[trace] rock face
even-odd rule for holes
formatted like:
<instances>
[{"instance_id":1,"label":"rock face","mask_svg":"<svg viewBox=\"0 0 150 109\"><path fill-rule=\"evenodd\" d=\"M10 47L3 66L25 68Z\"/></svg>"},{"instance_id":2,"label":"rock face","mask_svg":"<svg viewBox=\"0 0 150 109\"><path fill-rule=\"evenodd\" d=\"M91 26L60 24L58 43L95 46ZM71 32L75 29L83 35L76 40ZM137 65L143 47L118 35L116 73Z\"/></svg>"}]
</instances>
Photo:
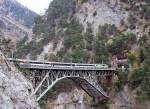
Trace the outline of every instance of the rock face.
<instances>
[{"instance_id":1,"label":"rock face","mask_svg":"<svg viewBox=\"0 0 150 109\"><path fill-rule=\"evenodd\" d=\"M111 99L112 102L108 109L150 109L150 102L148 101L143 102L139 101L136 99L134 98L137 96L134 92L136 91L131 91L128 86L129 85L125 85L123 89L124 90L122 90L119 92L113 97Z\"/></svg>"},{"instance_id":2,"label":"rock face","mask_svg":"<svg viewBox=\"0 0 150 109\"><path fill-rule=\"evenodd\" d=\"M121 21L121 20L125 20L127 18L128 14L121 6L119 1L117 0L89 0L89 2L83 3L83 4L80 9L76 14L77 19L79 20L81 24L84 24L82 25L86 28L89 26L86 24L91 24L94 31L96 31L93 33L96 33L98 29L99 25L103 25L107 23L108 24L115 24L116 26L120 26L119 25Z\"/></svg>"},{"instance_id":3,"label":"rock face","mask_svg":"<svg viewBox=\"0 0 150 109\"><path fill-rule=\"evenodd\" d=\"M30 96L33 90L31 83L25 79L25 77L20 73L16 71L17 72L12 71L8 71L5 64L1 62L4 62L5 61L1 61L0 68L0 109L39 109L37 104L33 96Z\"/></svg>"},{"instance_id":4,"label":"rock face","mask_svg":"<svg viewBox=\"0 0 150 109\"><path fill-rule=\"evenodd\" d=\"M125 86L123 90L117 93L115 97L112 98L113 103L112 104L109 109L124 109L133 108L135 105L135 100L133 96L129 90L128 86Z\"/></svg>"},{"instance_id":5,"label":"rock face","mask_svg":"<svg viewBox=\"0 0 150 109\"><path fill-rule=\"evenodd\" d=\"M85 97L86 93L82 90L76 88L74 89L68 93L64 92L59 94L56 99L57 100L52 101L49 99L46 106L46 109L91 109L90 105L86 105L88 104L84 103L88 101L85 101Z\"/></svg>"},{"instance_id":6,"label":"rock face","mask_svg":"<svg viewBox=\"0 0 150 109\"><path fill-rule=\"evenodd\" d=\"M0 3L1 4L0 7L0 15L5 16L3 15L8 15L10 16L15 20L20 22L26 26L31 27L34 22L34 17L38 16L37 15L36 13L23 6L18 2L15 0L1 0Z\"/></svg>"},{"instance_id":7,"label":"rock face","mask_svg":"<svg viewBox=\"0 0 150 109\"><path fill-rule=\"evenodd\" d=\"M16 41L18 41L23 38L26 37L30 40L30 39L32 35L32 29L31 29L33 25L34 21L34 18L39 15L25 7L18 2L19 1L13 0L0 0L0 30L4 32L4 36L12 40L16 43Z\"/></svg>"}]
</instances>

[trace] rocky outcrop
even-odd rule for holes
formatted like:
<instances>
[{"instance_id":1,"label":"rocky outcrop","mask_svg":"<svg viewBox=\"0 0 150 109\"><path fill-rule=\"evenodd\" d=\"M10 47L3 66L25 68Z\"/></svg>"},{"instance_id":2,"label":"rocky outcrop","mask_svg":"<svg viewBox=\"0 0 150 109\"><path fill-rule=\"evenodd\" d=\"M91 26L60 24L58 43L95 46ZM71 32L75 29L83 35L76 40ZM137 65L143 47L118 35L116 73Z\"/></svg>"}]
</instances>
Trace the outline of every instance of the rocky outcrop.
<instances>
[{"instance_id":1,"label":"rocky outcrop","mask_svg":"<svg viewBox=\"0 0 150 109\"><path fill-rule=\"evenodd\" d=\"M85 31L86 29L89 25L88 24L92 25L92 27L94 31L95 35L98 30L99 25L110 24L115 24L116 26L120 26L119 25L121 21L121 20L125 20L127 18L128 14L128 12L123 9L120 4L119 0L89 0L89 2L82 3L84 4L82 5L81 6L79 10L76 14L77 15L75 15L80 22L85 27Z\"/></svg>"},{"instance_id":2,"label":"rocky outcrop","mask_svg":"<svg viewBox=\"0 0 150 109\"><path fill-rule=\"evenodd\" d=\"M0 8L0 16L8 15L10 16L15 20L25 25L25 26L32 27L32 25L34 22L34 17L38 16L37 15L36 13L30 10L22 5L16 0L0 0L0 5L1 3Z\"/></svg>"},{"instance_id":3,"label":"rocky outcrop","mask_svg":"<svg viewBox=\"0 0 150 109\"><path fill-rule=\"evenodd\" d=\"M148 101L138 101L140 100L136 99L136 95L137 96L135 92L136 92L136 90L132 91L130 89L128 86L129 85L125 85L123 89L123 90L120 91L116 93L114 97L111 97L111 103L108 109L150 109L150 104L149 106L150 102Z\"/></svg>"},{"instance_id":4,"label":"rocky outcrop","mask_svg":"<svg viewBox=\"0 0 150 109\"><path fill-rule=\"evenodd\" d=\"M84 91L80 89L74 88L72 91L68 92L63 92L59 94L58 95L56 99L57 100L52 100L51 102L51 98L50 100L49 98L46 106L46 109L91 109L90 105L91 107L91 105L87 103L88 101L86 99L86 95L87 95Z\"/></svg>"},{"instance_id":5,"label":"rocky outcrop","mask_svg":"<svg viewBox=\"0 0 150 109\"><path fill-rule=\"evenodd\" d=\"M0 30L3 31L4 35L2 35L10 39L15 43L19 41L21 39L25 37L27 37L29 41L30 40L32 36L32 29L31 29L34 23L34 18L39 15L34 12L30 10L24 6L20 4L17 0L0 0Z\"/></svg>"},{"instance_id":6,"label":"rocky outcrop","mask_svg":"<svg viewBox=\"0 0 150 109\"><path fill-rule=\"evenodd\" d=\"M34 96L31 96L31 94L33 90L31 83L28 81L26 79L20 72L16 71L9 71L7 67L7 66L1 58L0 69L0 109L39 109L39 108L35 100Z\"/></svg>"}]
</instances>

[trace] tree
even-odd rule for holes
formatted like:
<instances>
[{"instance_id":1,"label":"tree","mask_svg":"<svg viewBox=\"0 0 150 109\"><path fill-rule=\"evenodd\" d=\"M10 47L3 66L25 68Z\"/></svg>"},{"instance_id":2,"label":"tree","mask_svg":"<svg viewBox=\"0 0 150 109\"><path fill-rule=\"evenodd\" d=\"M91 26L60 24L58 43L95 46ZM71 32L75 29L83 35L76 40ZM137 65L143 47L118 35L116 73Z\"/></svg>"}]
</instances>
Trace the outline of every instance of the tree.
<instances>
[{"instance_id":1,"label":"tree","mask_svg":"<svg viewBox=\"0 0 150 109\"><path fill-rule=\"evenodd\" d=\"M107 48L104 41L96 41L94 45L94 47L95 59L94 59L96 63L98 63L101 62L99 63L105 62L103 63L108 63L108 58L109 56Z\"/></svg>"},{"instance_id":2,"label":"tree","mask_svg":"<svg viewBox=\"0 0 150 109\"><path fill-rule=\"evenodd\" d=\"M108 43L107 41L107 45L109 52L113 54L114 55L124 52L125 50L128 51L130 50L132 45L135 44L136 44L136 35L132 33L129 33L125 34L121 34L116 36L110 40L109 41Z\"/></svg>"}]
</instances>

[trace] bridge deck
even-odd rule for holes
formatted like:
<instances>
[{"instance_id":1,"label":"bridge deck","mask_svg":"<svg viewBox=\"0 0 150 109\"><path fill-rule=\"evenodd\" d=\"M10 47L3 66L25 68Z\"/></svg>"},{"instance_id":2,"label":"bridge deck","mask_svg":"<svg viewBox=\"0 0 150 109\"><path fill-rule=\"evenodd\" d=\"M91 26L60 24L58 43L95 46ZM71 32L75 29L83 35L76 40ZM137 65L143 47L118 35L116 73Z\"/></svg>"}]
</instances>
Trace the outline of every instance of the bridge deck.
<instances>
[{"instance_id":1,"label":"bridge deck","mask_svg":"<svg viewBox=\"0 0 150 109\"><path fill-rule=\"evenodd\" d=\"M85 70L90 71L88 70L93 71L113 71L116 69L114 68L103 68L89 67L79 67L69 66L71 67L63 66L51 66L43 64L36 65L32 64L22 64L18 66L22 67L21 68L36 69L50 69L54 70L52 69L57 70L55 69L60 70Z\"/></svg>"},{"instance_id":2,"label":"bridge deck","mask_svg":"<svg viewBox=\"0 0 150 109\"><path fill-rule=\"evenodd\" d=\"M88 70L97 71L113 71L117 69L113 68L107 68L107 67L105 68L101 67L103 68L96 67L96 64L92 64L78 63L72 63L56 62L41 61L27 60L17 59L9 58L8 60L12 62L17 62L20 68L35 69L50 69L54 70L52 69L57 70L55 69L60 70L85 70L90 71Z\"/></svg>"},{"instance_id":3,"label":"bridge deck","mask_svg":"<svg viewBox=\"0 0 150 109\"><path fill-rule=\"evenodd\" d=\"M103 67L101 68L97 67L97 64L91 64L75 63L71 63L53 62L47 62L28 60L14 59L10 59L11 62L17 62L18 66L22 69L28 69L27 71L25 70L23 74L32 81L33 84L35 89L32 95L36 95L37 99L37 101L41 99L55 84L63 79L67 78L73 81L74 82L84 90L91 96L100 100L108 98L107 94L106 93L103 89L98 82L97 77L102 76L100 77L105 77L114 75L116 69L114 68L108 68Z\"/></svg>"}]
</instances>

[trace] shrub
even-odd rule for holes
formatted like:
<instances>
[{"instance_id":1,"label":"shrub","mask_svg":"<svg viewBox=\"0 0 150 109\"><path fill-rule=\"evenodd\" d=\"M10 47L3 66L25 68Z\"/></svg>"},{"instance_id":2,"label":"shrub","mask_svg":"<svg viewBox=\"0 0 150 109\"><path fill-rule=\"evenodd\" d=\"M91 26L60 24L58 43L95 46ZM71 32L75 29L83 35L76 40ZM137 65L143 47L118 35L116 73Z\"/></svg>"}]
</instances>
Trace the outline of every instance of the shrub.
<instances>
[{"instance_id":1,"label":"shrub","mask_svg":"<svg viewBox=\"0 0 150 109\"><path fill-rule=\"evenodd\" d=\"M80 23L75 20L72 20L70 24L69 24L67 29L64 34L65 34L64 37L64 44L66 48L69 48L75 45L80 45L83 40L82 31L82 26L79 24Z\"/></svg>"},{"instance_id":2,"label":"shrub","mask_svg":"<svg viewBox=\"0 0 150 109\"><path fill-rule=\"evenodd\" d=\"M110 36L112 35L116 35L118 31L117 30L116 26L114 25L108 24L106 24L102 26L99 26L99 28L98 32L97 37L102 40L105 39L106 39Z\"/></svg>"},{"instance_id":3,"label":"shrub","mask_svg":"<svg viewBox=\"0 0 150 109\"><path fill-rule=\"evenodd\" d=\"M97 11L96 10L93 14L93 16L96 16L97 15Z\"/></svg>"},{"instance_id":4,"label":"shrub","mask_svg":"<svg viewBox=\"0 0 150 109\"><path fill-rule=\"evenodd\" d=\"M117 36L113 38L112 37L111 43L108 43L107 41L107 45L109 52L113 54L113 55L121 53L126 50L127 51L129 51L130 50L132 45L136 43L136 35L135 35L132 33L128 33L126 34L122 34Z\"/></svg>"}]
</instances>

